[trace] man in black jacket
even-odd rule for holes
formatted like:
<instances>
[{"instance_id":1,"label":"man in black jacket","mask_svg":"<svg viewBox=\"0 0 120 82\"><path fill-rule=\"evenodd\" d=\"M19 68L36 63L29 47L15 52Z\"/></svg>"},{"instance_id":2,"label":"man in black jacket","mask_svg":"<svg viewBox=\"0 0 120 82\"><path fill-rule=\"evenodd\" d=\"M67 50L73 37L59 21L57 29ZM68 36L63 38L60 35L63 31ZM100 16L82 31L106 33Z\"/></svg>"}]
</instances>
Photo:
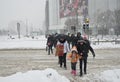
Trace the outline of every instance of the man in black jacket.
<instances>
[{"instance_id":1,"label":"man in black jacket","mask_svg":"<svg viewBox=\"0 0 120 82\"><path fill-rule=\"evenodd\" d=\"M90 44L89 39L88 41L87 36L84 36L83 39L85 42L87 49L86 50L87 56L89 52L89 50L90 50L93 56L94 57L95 57L95 53L93 49Z\"/></svg>"},{"instance_id":2,"label":"man in black jacket","mask_svg":"<svg viewBox=\"0 0 120 82\"><path fill-rule=\"evenodd\" d=\"M76 44L78 40L83 40L83 37L82 37L80 32L77 32L76 41L75 40Z\"/></svg>"},{"instance_id":3,"label":"man in black jacket","mask_svg":"<svg viewBox=\"0 0 120 82\"><path fill-rule=\"evenodd\" d=\"M47 41L48 51L48 55L50 55L50 50L53 55L53 48L52 50L54 39L52 35L49 35Z\"/></svg>"},{"instance_id":4,"label":"man in black jacket","mask_svg":"<svg viewBox=\"0 0 120 82\"><path fill-rule=\"evenodd\" d=\"M80 65L80 76L84 75L83 74L82 67L83 61L84 63L84 74L88 73L86 72L87 64L87 60L89 49L92 53L94 58L95 56L95 54L92 48L88 42L84 40L78 40L77 43L76 48L77 46L78 54L82 56L82 57L83 58L79 59Z\"/></svg>"}]
</instances>

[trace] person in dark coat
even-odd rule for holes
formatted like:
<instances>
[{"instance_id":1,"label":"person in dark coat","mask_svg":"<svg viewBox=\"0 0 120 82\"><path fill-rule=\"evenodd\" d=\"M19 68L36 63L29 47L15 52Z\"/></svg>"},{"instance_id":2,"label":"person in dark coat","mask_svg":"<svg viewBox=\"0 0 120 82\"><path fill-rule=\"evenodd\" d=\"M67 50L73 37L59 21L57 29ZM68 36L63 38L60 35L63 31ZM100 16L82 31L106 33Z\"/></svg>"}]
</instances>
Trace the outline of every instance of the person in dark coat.
<instances>
[{"instance_id":1,"label":"person in dark coat","mask_svg":"<svg viewBox=\"0 0 120 82\"><path fill-rule=\"evenodd\" d=\"M83 39L80 32L78 32L77 35L77 40L82 40Z\"/></svg>"},{"instance_id":2,"label":"person in dark coat","mask_svg":"<svg viewBox=\"0 0 120 82\"><path fill-rule=\"evenodd\" d=\"M84 34L83 39L85 42L87 47L86 50L87 56L89 52L89 49L93 55L94 57L95 55L95 53L93 49L90 44L90 41L88 40L86 34L85 36Z\"/></svg>"},{"instance_id":3,"label":"person in dark coat","mask_svg":"<svg viewBox=\"0 0 120 82\"><path fill-rule=\"evenodd\" d=\"M74 34L71 34L71 38L70 36L71 40L72 47L75 46L76 42L76 38Z\"/></svg>"},{"instance_id":4,"label":"person in dark coat","mask_svg":"<svg viewBox=\"0 0 120 82\"><path fill-rule=\"evenodd\" d=\"M48 55L50 55L50 50L53 55L53 48L52 50L53 44L53 40L54 40L52 35L49 35L47 41L48 51Z\"/></svg>"},{"instance_id":5,"label":"person in dark coat","mask_svg":"<svg viewBox=\"0 0 120 82\"><path fill-rule=\"evenodd\" d=\"M83 69L82 68L84 62L84 74L87 74L87 69L86 71L87 67L87 62L88 52L90 49L91 48L89 44L88 46L88 43L84 40L78 40L76 47L77 47L78 53L81 57L82 55L82 57L83 58L79 59L80 65L80 76L84 75L83 74ZM93 54L93 57L95 57L95 54ZM94 52L93 51L93 53L94 53Z\"/></svg>"},{"instance_id":6,"label":"person in dark coat","mask_svg":"<svg viewBox=\"0 0 120 82\"><path fill-rule=\"evenodd\" d=\"M70 49L70 47L71 37L69 32L67 36L66 34L66 39L68 43Z\"/></svg>"},{"instance_id":7,"label":"person in dark coat","mask_svg":"<svg viewBox=\"0 0 120 82\"><path fill-rule=\"evenodd\" d=\"M57 42L58 40L58 36L57 38L58 34L59 33L55 33L54 36L54 43L53 44L55 49L56 47Z\"/></svg>"},{"instance_id":8,"label":"person in dark coat","mask_svg":"<svg viewBox=\"0 0 120 82\"><path fill-rule=\"evenodd\" d=\"M80 32L77 32L77 35L75 39L75 46L77 44L78 40L83 40L83 39Z\"/></svg>"}]
</instances>

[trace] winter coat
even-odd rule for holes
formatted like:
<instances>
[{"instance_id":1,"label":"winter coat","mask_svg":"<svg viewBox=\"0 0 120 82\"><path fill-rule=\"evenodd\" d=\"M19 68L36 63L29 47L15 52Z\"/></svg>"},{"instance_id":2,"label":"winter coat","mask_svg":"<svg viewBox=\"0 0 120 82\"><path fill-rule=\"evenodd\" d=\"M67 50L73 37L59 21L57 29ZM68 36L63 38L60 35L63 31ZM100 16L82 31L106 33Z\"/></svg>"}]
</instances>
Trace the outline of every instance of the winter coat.
<instances>
[{"instance_id":1,"label":"winter coat","mask_svg":"<svg viewBox=\"0 0 120 82\"><path fill-rule=\"evenodd\" d=\"M53 46L54 39L52 35L50 35L47 40L47 45L49 46Z\"/></svg>"},{"instance_id":2,"label":"winter coat","mask_svg":"<svg viewBox=\"0 0 120 82\"><path fill-rule=\"evenodd\" d=\"M73 34L71 37L72 48L76 43L76 38Z\"/></svg>"},{"instance_id":3,"label":"winter coat","mask_svg":"<svg viewBox=\"0 0 120 82\"><path fill-rule=\"evenodd\" d=\"M55 55L58 56L63 56L64 52L64 44L60 43L62 44L57 44L56 47L56 51Z\"/></svg>"},{"instance_id":4,"label":"winter coat","mask_svg":"<svg viewBox=\"0 0 120 82\"><path fill-rule=\"evenodd\" d=\"M77 42L77 46L76 44L77 50L79 55L85 58L87 58L88 54L87 56L86 51L87 50L86 47L88 46L86 46L84 41L82 45L80 43L82 42Z\"/></svg>"},{"instance_id":5,"label":"winter coat","mask_svg":"<svg viewBox=\"0 0 120 82\"><path fill-rule=\"evenodd\" d=\"M62 44L64 45L64 53L66 53L70 51L68 44L68 42L66 41L63 43L62 43L58 41L57 44L57 45Z\"/></svg>"},{"instance_id":6,"label":"winter coat","mask_svg":"<svg viewBox=\"0 0 120 82\"><path fill-rule=\"evenodd\" d=\"M95 57L95 54L92 48L89 43L85 40L84 41L82 45L79 43L77 43L77 46L76 46L79 54L83 53L82 54L84 55L81 55L85 58L89 57L88 56L89 50L91 51L94 57Z\"/></svg>"},{"instance_id":7,"label":"winter coat","mask_svg":"<svg viewBox=\"0 0 120 82\"><path fill-rule=\"evenodd\" d=\"M83 40L82 36L81 35L77 35L75 38L75 45L77 45L78 40Z\"/></svg>"},{"instance_id":8,"label":"winter coat","mask_svg":"<svg viewBox=\"0 0 120 82\"><path fill-rule=\"evenodd\" d=\"M88 54L89 53L89 49L94 57L95 57L95 53L93 49L90 44L89 40L84 40L85 42L86 47L85 52L86 53Z\"/></svg>"},{"instance_id":9,"label":"winter coat","mask_svg":"<svg viewBox=\"0 0 120 82\"><path fill-rule=\"evenodd\" d=\"M67 58L71 60L72 64L73 63L77 62L79 58L80 58L82 57L78 54L72 55L74 54L70 53L68 55L67 53Z\"/></svg>"},{"instance_id":10,"label":"winter coat","mask_svg":"<svg viewBox=\"0 0 120 82\"><path fill-rule=\"evenodd\" d=\"M59 50L59 45L63 45L63 53L66 53L70 51L68 44L68 42L66 40L62 42L58 41L56 47L56 55L61 56L63 56L63 54L59 55L61 54L58 54Z\"/></svg>"}]
</instances>

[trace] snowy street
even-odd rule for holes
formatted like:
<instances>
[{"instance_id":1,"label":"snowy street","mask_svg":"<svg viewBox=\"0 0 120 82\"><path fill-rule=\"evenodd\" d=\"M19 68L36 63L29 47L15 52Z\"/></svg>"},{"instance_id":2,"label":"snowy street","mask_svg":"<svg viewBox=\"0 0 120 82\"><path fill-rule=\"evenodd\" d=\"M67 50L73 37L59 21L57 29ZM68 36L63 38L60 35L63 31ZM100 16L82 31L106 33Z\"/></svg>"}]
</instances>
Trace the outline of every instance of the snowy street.
<instances>
[{"instance_id":1,"label":"snowy street","mask_svg":"<svg viewBox=\"0 0 120 82\"><path fill-rule=\"evenodd\" d=\"M43 70L47 68L52 68L56 70L62 75L66 76L72 82L73 79L74 81L75 82L79 82L77 81L84 82L85 82L83 78L78 76L79 74L79 68L77 65L77 76L75 77L70 74L71 69L70 68L70 62L71 61L67 60L67 70L64 69L59 67L57 57L56 57L53 55L47 55L47 52L44 50L36 49L26 50L18 49L20 50L15 50L11 49L13 50L0 50L0 76L8 76L14 74L18 72L26 72L30 70ZM85 77L90 77L86 75L88 75L93 73L97 73L102 72L106 70L115 69L120 69L120 57L119 52L120 54L120 49L95 49L96 56L94 60L90 52L89 55L88 60L88 64L87 73L89 74L82 76ZM78 64L79 66L79 63Z\"/></svg>"},{"instance_id":2,"label":"snowy street","mask_svg":"<svg viewBox=\"0 0 120 82\"><path fill-rule=\"evenodd\" d=\"M120 82L120 0L0 0L0 82Z\"/></svg>"}]
</instances>

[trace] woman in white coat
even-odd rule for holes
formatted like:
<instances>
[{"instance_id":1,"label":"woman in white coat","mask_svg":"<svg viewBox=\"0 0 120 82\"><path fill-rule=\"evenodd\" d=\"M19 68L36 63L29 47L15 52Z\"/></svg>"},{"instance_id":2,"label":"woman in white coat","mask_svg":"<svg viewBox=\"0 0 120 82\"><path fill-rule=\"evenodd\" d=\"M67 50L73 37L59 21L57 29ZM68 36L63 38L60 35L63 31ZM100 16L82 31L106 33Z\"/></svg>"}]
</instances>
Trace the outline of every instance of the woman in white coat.
<instances>
[{"instance_id":1,"label":"woman in white coat","mask_svg":"<svg viewBox=\"0 0 120 82\"><path fill-rule=\"evenodd\" d=\"M64 49L60 51L60 53L56 54L59 56L59 60L60 66L61 68L64 62L64 68L67 69L66 62L66 56L67 52L69 52L70 51L68 43L65 37L65 35L64 35L60 37L57 43L57 47L61 46L60 47L62 48L57 48L58 49ZM62 46L63 46L64 47L62 47Z\"/></svg>"}]
</instances>

